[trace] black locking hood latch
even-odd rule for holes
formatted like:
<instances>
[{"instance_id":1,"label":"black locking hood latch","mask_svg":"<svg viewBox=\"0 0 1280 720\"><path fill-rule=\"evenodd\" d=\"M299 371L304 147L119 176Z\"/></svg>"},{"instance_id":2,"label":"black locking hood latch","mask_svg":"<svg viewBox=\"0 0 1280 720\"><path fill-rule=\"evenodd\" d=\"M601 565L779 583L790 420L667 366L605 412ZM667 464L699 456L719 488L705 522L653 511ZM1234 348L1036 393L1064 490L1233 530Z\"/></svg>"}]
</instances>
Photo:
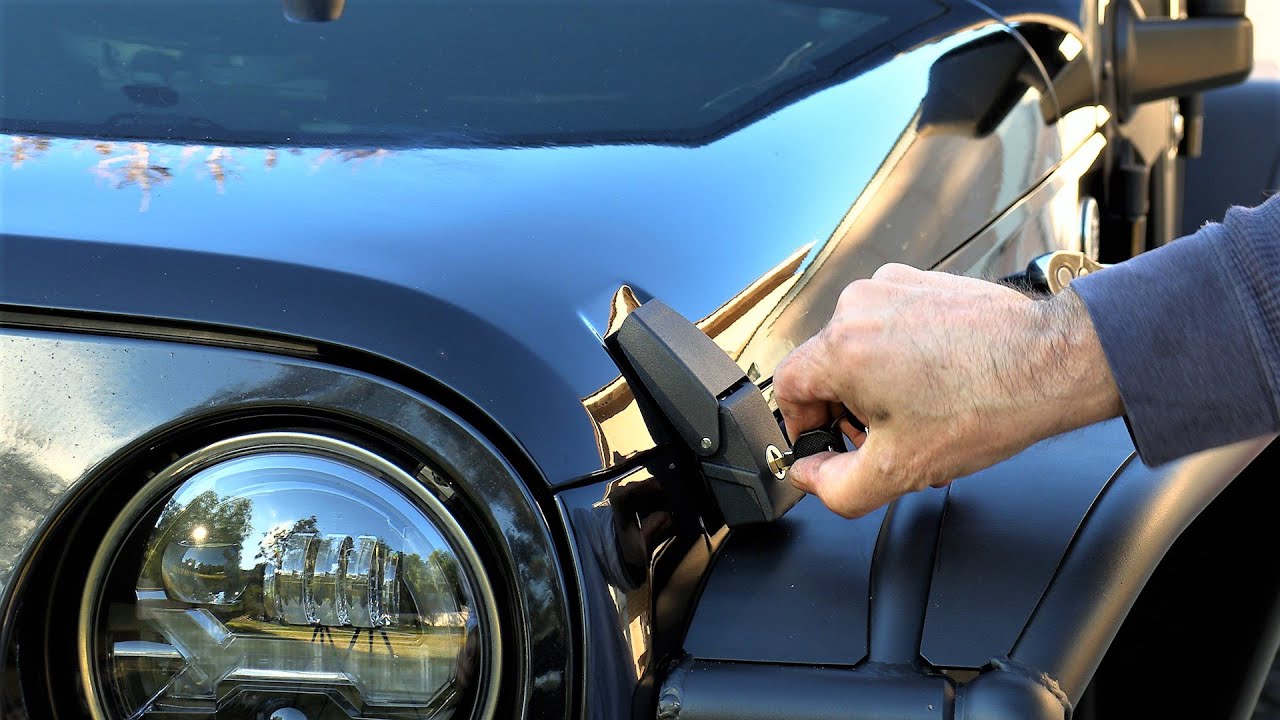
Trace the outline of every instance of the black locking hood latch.
<instances>
[{"instance_id":1,"label":"black locking hood latch","mask_svg":"<svg viewBox=\"0 0 1280 720\"><path fill-rule=\"evenodd\" d=\"M731 527L777 520L799 501L803 493L786 480L786 466L779 462L790 447L762 393L737 364L700 329L660 301L651 300L630 313L612 338L658 410L664 415L685 445L696 454L713 496L727 524Z\"/></svg>"}]
</instances>

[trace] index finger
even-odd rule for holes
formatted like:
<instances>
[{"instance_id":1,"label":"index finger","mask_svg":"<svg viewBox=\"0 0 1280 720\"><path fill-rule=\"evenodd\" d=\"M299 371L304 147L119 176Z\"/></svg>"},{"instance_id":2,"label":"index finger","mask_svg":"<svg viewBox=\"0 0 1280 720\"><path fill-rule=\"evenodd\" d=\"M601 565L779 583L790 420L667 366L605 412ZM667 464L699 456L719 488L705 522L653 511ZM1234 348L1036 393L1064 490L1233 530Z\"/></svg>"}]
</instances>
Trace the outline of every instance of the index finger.
<instances>
[{"instance_id":1,"label":"index finger","mask_svg":"<svg viewBox=\"0 0 1280 720\"><path fill-rule=\"evenodd\" d=\"M802 432L829 424L832 419L831 406L840 404L841 400L832 387L824 358L823 342L820 335L809 339L784 359L775 372L773 379L774 396L782 413L788 435L792 440Z\"/></svg>"}]
</instances>

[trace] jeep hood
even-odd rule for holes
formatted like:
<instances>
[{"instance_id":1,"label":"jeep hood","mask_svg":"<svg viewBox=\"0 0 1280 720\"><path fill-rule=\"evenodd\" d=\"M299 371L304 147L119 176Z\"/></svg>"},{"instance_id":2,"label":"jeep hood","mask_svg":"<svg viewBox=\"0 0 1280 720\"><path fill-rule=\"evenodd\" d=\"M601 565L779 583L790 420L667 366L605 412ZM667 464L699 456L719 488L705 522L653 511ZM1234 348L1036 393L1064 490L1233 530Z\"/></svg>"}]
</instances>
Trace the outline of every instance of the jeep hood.
<instances>
[{"instance_id":1,"label":"jeep hood","mask_svg":"<svg viewBox=\"0 0 1280 720\"><path fill-rule=\"evenodd\" d=\"M784 354L822 327L843 285L890 260L931 267L978 230L1049 168L999 162L1005 138L931 132L920 116L925 97L954 91L931 83L930 68L947 51L981 36L1009 38L1001 26L988 23L943 41L926 42L909 51L888 46L851 71L849 80L815 92L718 139L697 146L621 145L511 148L335 148L186 145L55 137L4 136L3 215L0 219L0 303L13 310L43 308L257 331L371 353L417 371L464 397L520 442L552 484L583 476L610 462L583 401L608 389L619 371L601 344L620 288L627 285L639 302L657 296L687 317L713 322L708 329L755 377L767 378ZM950 166L982 181L972 185L948 179ZM941 199L959 208L944 218L931 211Z\"/></svg>"}]
</instances>

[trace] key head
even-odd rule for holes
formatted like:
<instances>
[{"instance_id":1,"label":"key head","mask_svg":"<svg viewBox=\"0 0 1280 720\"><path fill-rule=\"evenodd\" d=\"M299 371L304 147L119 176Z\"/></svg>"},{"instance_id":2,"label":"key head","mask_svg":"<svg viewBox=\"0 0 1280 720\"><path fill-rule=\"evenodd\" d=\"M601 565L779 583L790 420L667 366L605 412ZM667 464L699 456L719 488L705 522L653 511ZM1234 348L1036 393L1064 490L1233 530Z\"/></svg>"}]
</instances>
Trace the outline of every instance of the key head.
<instances>
[{"instance_id":1,"label":"key head","mask_svg":"<svg viewBox=\"0 0 1280 720\"><path fill-rule=\"evenodd\" d=\"M846 448L843 439L838 432L825 428L818 428L800 434L793 445L792 454L794 459L798 459L827 451L844 452Z\"/></svg>"}]
</instances>

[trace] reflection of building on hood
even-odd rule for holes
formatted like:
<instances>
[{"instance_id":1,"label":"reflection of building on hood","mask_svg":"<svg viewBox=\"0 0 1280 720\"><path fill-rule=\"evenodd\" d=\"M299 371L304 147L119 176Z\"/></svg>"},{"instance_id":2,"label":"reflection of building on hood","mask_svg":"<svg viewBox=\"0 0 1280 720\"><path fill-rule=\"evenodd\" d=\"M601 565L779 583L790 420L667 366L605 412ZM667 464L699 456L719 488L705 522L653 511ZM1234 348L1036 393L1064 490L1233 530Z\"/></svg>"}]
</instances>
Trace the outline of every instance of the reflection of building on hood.
<instances>
[{"instance_id":1,"label":"reflection of building on hood","mask_svg":"<svg viewBox=\"0 0 1280 720\"><path fill-rule=\"evenodd\" d=\"M605 582L625 592L633 591L643 584L646 578L647 568L624 560L616 518L621 519L607 500L590 507L573 511L574 526L583 542L590 548L597 561L594 566L600 568ZM636 531L638 536L640 531L638 525ZM633 516L632 522L638 522Z\"/></svg>"},{"instance_id":2,"label":"reflection of building on hood","mask_svg":"<svg viewBox=\"0 0 1280 720\"><path fill-rule=\"evenodd\" d=\"M592 642L595 661L587 679L589 698L630 698L640 673L642 653L647 646L646 634L647 618L637 617L636 613L647 613L648 595L642 591L647 581L647 566L629 568L624 556L617 525L625 515L606 500L589 507L572 509L569 518L582 562L578 563L585 595L598 598L608 598L612 601L586 603L584 609L589 616L587 626L594 628ZM636 538L640 536L637 520L633 512L631 522L637 526ZM633 599L637 604L633 611Z\"/></svg>"}]
</instances>

